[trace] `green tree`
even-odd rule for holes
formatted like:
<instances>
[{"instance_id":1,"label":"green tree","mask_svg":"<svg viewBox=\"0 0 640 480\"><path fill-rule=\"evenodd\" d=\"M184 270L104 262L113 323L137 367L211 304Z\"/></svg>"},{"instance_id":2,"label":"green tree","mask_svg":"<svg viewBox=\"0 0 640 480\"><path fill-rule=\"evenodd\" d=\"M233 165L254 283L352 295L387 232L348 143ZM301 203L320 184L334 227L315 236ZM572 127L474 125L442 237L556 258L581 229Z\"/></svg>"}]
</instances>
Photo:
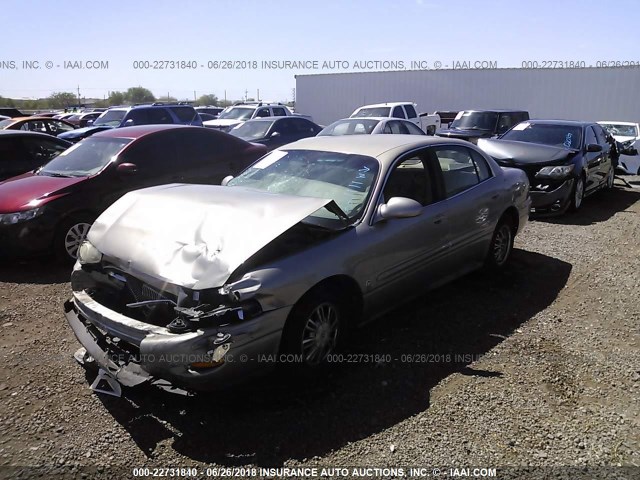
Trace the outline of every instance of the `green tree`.
<instances>
[{"instance_id":1,"label":"green tree","mask_svg":"<svg viewBox=\"0 0 640 480\"><path fill-rule=\"evenodd\" d=\"M129 88L125 94L125 100L133 104L144 103L150 103L156 101L156 99L152 92L144 87L139 86Z\"/></svg>"},{"instance_id":2,"label":"green tree","mask_svg":"<svg viewBox=\"0 0 640 480\"><path fill-rule=\"evenodd\" d=\"M196 102L197 105L205 105L218 106L219 102L219 101L218 97L214 94L206 94L199 97Z\"/></svg>"},{"instance_id":3,"label":"green tree","mask_svg":"<svg viewBox=\"0 0 640 480\"><path fill-rule=\"evenodd\" d=\"M0 96L0 106L9 107L15 107L15 103L14 103L13 99Z\"/></svg>"},{"instance_id":4,"label":"green tree","mask_svg":"<svg viewBox=\"0 0 640 480\"><path fill-rule=\"evenodd\" d=\"M72 105L77 105L78 101L77 97L73 93L67 92L54 92L48 97L47 101L49 108L57 108L55 109L63 108L67 108Z\"/></svg>"},{"instance_id":5,"label":"green tree","mask_svg":"<svg viewBox=\"0 0 640 480\"><path fill-rule=\"evenodd\" d=\"M113 91L108 93L110 94L109 95L106 102L109 106L120 105L124 104L125 102L125 92Z\"/></svg>"}]
</instances>

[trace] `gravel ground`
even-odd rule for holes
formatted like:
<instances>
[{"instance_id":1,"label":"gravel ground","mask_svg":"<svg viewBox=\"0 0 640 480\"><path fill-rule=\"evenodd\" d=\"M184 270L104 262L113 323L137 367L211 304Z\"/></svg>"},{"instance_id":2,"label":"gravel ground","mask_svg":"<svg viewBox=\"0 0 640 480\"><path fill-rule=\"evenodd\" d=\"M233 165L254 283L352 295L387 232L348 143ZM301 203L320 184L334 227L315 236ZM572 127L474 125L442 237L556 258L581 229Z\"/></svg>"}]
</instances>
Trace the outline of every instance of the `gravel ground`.
<instances>
[{"instance_id":1,"label":"gravel ground","mask_svg":"<svg viewBox=\"0 0 640 480\"><path fill-rule=\"evenodd\" d=\"M93 393L87 386L92 380L71 357L78 345L62 314L62 302L69 296L68 271L46 260L0 266L0 465L44 467L78 465L115 467L238 466L487 466L640 466L640 301L640 188L623 188L620 183L613 191L599 193L588 199L578 214L531 222L517 240L511 267L498 277L480 271L425 295L355 334L349 353L385 354L392 361L344 363L315 379L269 377L253 385L230 392L184 397L165 393L154 388L126 389L122 399Z\"/></svg>"}]
</instances>

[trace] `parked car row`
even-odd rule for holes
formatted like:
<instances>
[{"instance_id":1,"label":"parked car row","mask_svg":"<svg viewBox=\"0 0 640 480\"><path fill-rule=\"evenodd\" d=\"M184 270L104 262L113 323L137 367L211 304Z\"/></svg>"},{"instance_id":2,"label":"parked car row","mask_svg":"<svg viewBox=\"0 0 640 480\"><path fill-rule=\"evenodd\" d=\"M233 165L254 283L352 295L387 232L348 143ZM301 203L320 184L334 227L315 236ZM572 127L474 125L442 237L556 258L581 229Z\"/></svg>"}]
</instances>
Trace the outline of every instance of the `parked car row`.
<instances>
[{"instance_id":1,"label":"parked car row","mask_svg":"<svg viewBox=\"0 0 640 480\"><path fill-rule=\"evenodd\" d=\"M73 296L63 310L82 347L74 357L88 368L96 368L115 393L121 386L155 383L191 390L222 388L276 365L257 361L258 356L293 355L301 369L312 369L326 362L347 338L348 331L418 294L482 267L501 270L509 261L515 238L533 213L559 213L580 208L584 196L613 185L614 169L620 153L632 154L629 131L587 122L530 120L526 111L462 111L446 130L429 137L412 103L400 102L366 106L323 129L303 115L277 115L282 105L261 103L236 105L220 113L236 112L222 128L203 128L194 107L173 104L113 108L102 113L90 128L105 128L72 144L50 135L14 130L0 132L0 147L32 162L23 173L0 182L0 257L53 252L63 260L77 260L71 278ZM247 362L226 361L243 357Z\"/></svg>"}]
</instances>

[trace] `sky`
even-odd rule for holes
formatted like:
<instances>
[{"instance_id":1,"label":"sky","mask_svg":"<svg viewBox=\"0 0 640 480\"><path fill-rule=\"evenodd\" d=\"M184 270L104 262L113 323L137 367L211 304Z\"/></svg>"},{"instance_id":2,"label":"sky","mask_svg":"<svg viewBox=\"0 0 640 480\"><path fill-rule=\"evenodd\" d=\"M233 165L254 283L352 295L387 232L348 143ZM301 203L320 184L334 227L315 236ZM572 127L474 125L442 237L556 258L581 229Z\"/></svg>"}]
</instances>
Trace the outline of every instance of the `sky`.
<instances>
[{"instance_id":1,"label":"sky","mask_svg":"<svg viewBox=\"0 0 640 480\"><path fill-rule=\"evenodd\" d=\"M89 98L103 98L108 92L138 86L149 88L158 98L167 95L183 100L210 93L233 100L250 97L278 101L293 101L296 75L394 69L417 61L422 68L474 66L476 62L490 62L500 68L518 68L526 61L585 62L586 67L602 61L640 61L639 0L617 0L614 7L601 0L539 0L535 1L471 0L365 0L308 2L300 0L152 0L96 2L64 0L5 0L0 4L4 39L0 44L0 96L15 98L37 98L65 90ZM281 63L265 69L264 61L304 61L307 68L289 68Z\"/></svg>"}]
</instances>

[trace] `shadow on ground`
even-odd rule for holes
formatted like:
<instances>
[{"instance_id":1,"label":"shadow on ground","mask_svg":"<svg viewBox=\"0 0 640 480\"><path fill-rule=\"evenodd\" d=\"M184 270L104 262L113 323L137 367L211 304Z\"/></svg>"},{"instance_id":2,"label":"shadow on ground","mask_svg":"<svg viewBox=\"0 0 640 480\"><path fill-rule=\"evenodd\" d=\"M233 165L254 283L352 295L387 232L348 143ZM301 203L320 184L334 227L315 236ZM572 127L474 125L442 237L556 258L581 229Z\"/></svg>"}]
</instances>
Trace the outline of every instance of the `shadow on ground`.
<instances>
[{"instance_id":1,"label":"shadow on ground","mask_svg":"<svg viewBox=\"0 0 640 480\"><path fill-rule=\"evenodd\" d=\"M0 258L0 282L6 283L31 284L47 284L68 282L70 278L73 266L70 264L64 264L58 261L53 257L39 257L32 259L12 259Z\"/></svg>"},{"instance_id":2,"label":"shadow on ground","mask_svg":"<svg viewBox=\"0 0 640 480\"><path fill-rule=\"evenodd\" d=\"M101 401L147 456L164 439L173 439L171 447L184 456L195 460L232 466L252 463L263 466L280 465L289 458L301 460L325 453L381 431L429 408L430 390L444 378L454 373L493 378L498 382L502 373L473 369L469 364L509 336L515 329L552 303L568 280L571 269L570 264L539 254L515 249L512 264L506 272L497 276L482 272L475 273L429 293L356 332L346 354L372 354L385 355L392 360L384 363L344 363L315 378L283 378L273 375L247 386L224 393L210 393L187 397L169 394L152 387L126 390L122 398L100 396ZM414 363L405 360L406 355L432 355Z\"/></svg>"},{"instance_id":3,"label":"shadow on ground","mask_svg":"<svg viewBox=\"0 0 640 480\"><path fill-rule=\"evenodd\" d=\"M626 211L630 206L640 200L640 189L620 188L616 182L616 188L609 190L602 190L585 199L579 211L572 213L567 213L557 217L551 217L537 218L537 220L549 223L564 225L590 225L606 221L618 212L632 216L637 216L638 214L634 212Z\"/></svg>"}]
</instances>

